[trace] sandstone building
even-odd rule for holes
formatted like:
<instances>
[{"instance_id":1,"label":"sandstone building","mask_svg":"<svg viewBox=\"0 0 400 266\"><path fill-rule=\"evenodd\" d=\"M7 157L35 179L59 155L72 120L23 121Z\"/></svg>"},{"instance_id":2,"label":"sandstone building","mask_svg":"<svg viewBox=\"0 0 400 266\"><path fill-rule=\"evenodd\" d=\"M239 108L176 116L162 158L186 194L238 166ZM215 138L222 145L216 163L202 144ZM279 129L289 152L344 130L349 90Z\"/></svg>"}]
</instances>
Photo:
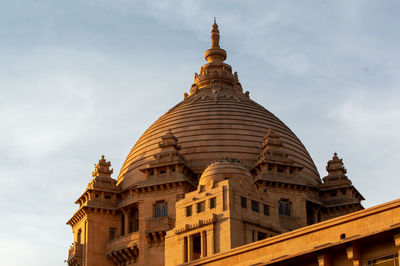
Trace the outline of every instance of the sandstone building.
<instances>
[{"instance_id":1,"label":"sandstone building","mask_svg":"<svg viewBox=\"0 0 400 266\"><path fill-rule=\"evenodd\" d=\"M308 255L310 243L326 244L326 239L344 229L330 230L341 223L350 223L346 231L357 223L351 225L352 218L334 218L343 215L372 216L379 220L379 215L363 208L360 202L364 199L346 175L346 171L342 159L335 153L326 165L327 175L321 179L312 159L303 144L287 126L270 112L252 100L247 91L243 92L237 73L232 71L232 67L224 62L227 56L226 51L220 48L218 25L214 22L211 33L211 48L205 52L206 62L194 76L194 82L182 101L172 108L145 131L129 153L116 180L112 178L111 164L102 155L93 172L93 179L76 202L80 206L67 223L72 227L74 241L69 251L68 265L138 265L217 264L226 259L232 259L229 263L251 264L252 260L262 263L290 263L286 265L303 265L294 259L306 256L307 265L329 265L331 260L325 253ZM298 247L287 250L274 244L283 241ZM257 253L251 253L253 249L266 250L268 256ZM344 249L359 256L358 246L354 245L354 250ZM346 236L342 236L340 244L346 245ZM247 260L239 259L242 254L248 254ZM371 231L360 229L360 235ZM269 261L280 256L284 257L274 261ZM301 241L308 242L302 246Z\"/></svg>"}]
</instances>

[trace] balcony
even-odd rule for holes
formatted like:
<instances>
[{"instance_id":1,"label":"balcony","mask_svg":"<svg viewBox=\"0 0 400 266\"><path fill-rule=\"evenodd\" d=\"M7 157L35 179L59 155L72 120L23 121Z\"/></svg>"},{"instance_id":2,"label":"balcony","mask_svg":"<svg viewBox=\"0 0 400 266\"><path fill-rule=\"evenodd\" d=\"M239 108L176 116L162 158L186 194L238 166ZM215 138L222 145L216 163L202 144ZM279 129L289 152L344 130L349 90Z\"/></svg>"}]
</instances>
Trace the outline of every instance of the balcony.
<instances>
[{"instance_id":1,"label":"balcony","mask_svg":"<svg viewBox=\"0 0 400 266\"><path fill-rule=\"evenodd\" d=\"M139 232L132 232L134 233L127 234L119 237L112 240L107 243L107 256L115 262L115 264L119 265L136 262L138 257L139 249Z\"/></svg>"},{"instance_id":2,"label":"balcony","mask_svg":"<svg viewBox=\"0 0 400 266\"><path fill-rule=\"evenodd\" d=\"M146 219L146 233L151 233L155 232L166 231L174 227L174 219L171 219L173 218L167 216L167 217L150 218Z\"/></svg>"},{"instance_id":3,"label":"balcony","mask_svg":"<svg viewBox=\"0 0 400 266\"><path fill-rule=\"evenodd\" d=\"M147 241L150 247L154 245L155 246L157 246L164 241L165 234L165 230L166 231L174 227L174 219L170 217L166 217L150 218L146 219L146 231L145 229L146 237Z\"/></svg>"},{"instance_id":4,"label":"balcony","mask_svg":"<svg viewBox=\"0 0 400 266\"><path fill-rule=\"evenodd\" d=\"M82 264L82 259L83 245L75 242L72 247L70 247L68 255L68 265L71 266L78 266Z\"/></svg>"}]
</instances>

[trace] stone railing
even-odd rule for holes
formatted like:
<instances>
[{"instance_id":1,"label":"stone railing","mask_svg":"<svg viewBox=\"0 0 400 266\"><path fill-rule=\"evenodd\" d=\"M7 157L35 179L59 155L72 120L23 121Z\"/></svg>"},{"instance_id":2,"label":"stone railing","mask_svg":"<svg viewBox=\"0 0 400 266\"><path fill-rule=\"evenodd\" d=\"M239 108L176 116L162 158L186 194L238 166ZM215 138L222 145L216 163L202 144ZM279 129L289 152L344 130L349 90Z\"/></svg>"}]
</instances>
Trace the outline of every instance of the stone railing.
<instances>
[{"instance_id":1,"label":"stone railing","mask_svg":"<svg viewBox=\"0 0 400 266\"><path fill-rule=\"evenodd\" d=\"M343 198L337 197L339 198L333 199L324 200L324 204L328 207L332 207L346 205L355 204L359 204L359 202L357 199L348 197L341 197Z\"/></svg>"},{"instance_id":2,"label":"stone railing","mask_svg":"<svg viewBox=\"0 0 400 266\"><path fill-rule=\"evenodd\" d=\"M69 265L74 265L75 263L76 262L80 264L81 262L82 255L83 249L83 245L78 243L74 242L73 246L70 247L68 255L68 261Z\"/></svg>"},{"instance_id":3,"label":"stone railing","mask_svg":"<svg viewBox=\"0 0 400 266\"><path fill-rule=\"evenodd\" d=\"M128 234L118 237L113 240L109 241L107 244L107 253L111 253L117 250L119 250L134 246L139 244L139 232L134 232L129 234Z\"/></svg>"},{"instance_id":4,"label":"stone railing","mask_svg":"<svg viewBox=\"0 0 400 266\"><path fill-rule=\"evenodd\" d=\"M167 216L167 217L150 218L146 219L146 233L158 232L161 231L166 231L174 227L174 219L171 219L173 218Z\"/></svg>"}]
</instances>

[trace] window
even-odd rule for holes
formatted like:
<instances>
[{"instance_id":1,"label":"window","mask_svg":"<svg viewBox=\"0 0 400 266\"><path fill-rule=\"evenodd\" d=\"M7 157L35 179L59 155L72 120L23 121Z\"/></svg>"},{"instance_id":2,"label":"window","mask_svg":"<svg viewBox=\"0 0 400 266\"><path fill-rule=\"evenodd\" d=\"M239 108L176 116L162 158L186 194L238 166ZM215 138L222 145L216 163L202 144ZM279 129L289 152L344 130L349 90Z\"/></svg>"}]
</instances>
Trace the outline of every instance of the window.
<instances>
[{"instance_id":1,"label":"window","mask_svg":"<svg viewBox=\"0 0 400 266\"><path fill-rule=\"evenodd\" d=\"M243 208L247 208L247 198L243 197L241 197L241 207Z\"/></svg>"},{"instance_id":2,"label":"window","mask_svg":"<svg viewBox=\"0 0 400 266\"><path fill-rule=\"evenodd\" d=\"M154 217L157 218L162 217L166 217L168 215L167 208L167 203L165 202L159 202L155 204L154 205Z\"/></svg>"},{"instance_id":3,"label":"window","mask_svg":"<svg viewBox=\"0 0 400 266\"><path fill-rule=\"evenodd\" d=\"M111 196L109 195L105 195L105 199L111 199Z\"/></svg>"},{"instance_id":4,"label":"window","mask_svg":"<svg viewBox=\"0 0 400 266\"><path fill-rule=\"evenodd\" d=\"M269 216L269 206L264 204L263 206L264 214L265 216Z\"/></svg>"},{"instance_id":5,"label":"window","mask_svg":"<svg viewBox=\"0 0 400 266\"><path fill-rule=\"evenodd\" d=\"M109 239L110 241L115 239L116 237L116 228L109 228Z\"/></svg>"},{"instance_id":6,"label":"window","mask_svg":"<svg viewBox=\"0 0 400 266\"><path fill-rule=\"evenodd\" d=\"M290 213L290 203L288 199L281 199L279 202L279 215L284 216L288 216L292 215Z\"/></svg>"},{"instance_id":7,"label":"window","mask_svg":"<svg viewBox=\"0 0 400 266\"><path fill-rule=\"evenodd\" d=\"M257 232L257 240L262 240L267 238L267 234L263 232Z\"/></svg>"},{"instance_id":8,"label":"window","mask_svg":"<svg viewBox=\"0 0 400 266\"><path fill-rule=\"evenodd\" d=\"M198 203L197 204L197 213L199 213L204 212L205 208L205 201L203 201Z\"/></svg>"},{"instance_id":9,"label":"window","mask_svg":"<svg viewBox=\"0 0 400 266\"><path fill-rule=\"evenodd\" d=\"M125 233L125 215L123 214L121 214L121 235L124 235Z\"/></svg>"},{"instance_id":10,"label":"window","mask_svg":"<svg viewBox=\"0 0 400 266\"><path fill-rule=\"evenodd\" d=\"M166 169L162 169L158 172L161 174L165 174L166 173Z\"/></svg>"},{"instance_id":11,"label":"window","mask_svg":"<svg viewBox=\"0 0 400 266\"><path fill-rule=\"evenodd\" d=\"M251 205L252 211L257 212L259 212L259 203L256 201L252 200L251 203Z\"/></svg>"},{"instance_id":12,"label":"window","mask_svg":"<svg viewBox=\"0 0 400 266\"><path fill-rule=\"evenodd\" d=\"M378 258L368 260L367 265L370 266L376 265L387 266L398 266L398 254L392 254L390 255Z\"/></svg>"},{"instance_id":13,"label":"window","mask_svg":"<svg viewBox=\"0 0 400 266\"><path fill-rule=\"evenodd\" d=\"M214 197L210 199L210 209L212 209L216 207L216 197Z\"/></svg>"},{"instance_id":14,"label":"window","mask_svg":"<svg viewBox=\"0 0 400 266\"><path fill-rule=\"evenodd\" d=\"M201 256L201 238L200 233L198 233L191 236L193 245L192 248L193 248L192 252L193 256L193 260L199 259Z\"/></svg>"},{"instance_id":15,"label":"window","mask_svg":"<svg viewBox=\"0 0 400 266\"><path fill-rule=\"evenodd\" d=\"M187 206L186 209L186 217L188 217L192 215L192 206Z\"/></svg>"}]
</instances>

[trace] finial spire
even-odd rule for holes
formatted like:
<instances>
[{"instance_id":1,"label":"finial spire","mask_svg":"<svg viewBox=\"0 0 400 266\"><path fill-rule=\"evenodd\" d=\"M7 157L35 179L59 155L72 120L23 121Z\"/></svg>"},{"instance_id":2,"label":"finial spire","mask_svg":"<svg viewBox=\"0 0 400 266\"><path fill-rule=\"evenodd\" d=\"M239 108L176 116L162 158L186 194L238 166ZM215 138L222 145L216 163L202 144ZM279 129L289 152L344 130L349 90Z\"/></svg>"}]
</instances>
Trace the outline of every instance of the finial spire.
<instances>
[{"instance_id":1,"label":"finial spire","mask_svg":"<svg viewBox=\"0 0 400 266\"><path fill-rule=\"evenodd\" d=\"M219 32L218 25L216 22L215 16L214 18L214 22L212 26L211 37L211 49L220 48L219 44L220 36Z\"/></svg>"}]
</instances>

